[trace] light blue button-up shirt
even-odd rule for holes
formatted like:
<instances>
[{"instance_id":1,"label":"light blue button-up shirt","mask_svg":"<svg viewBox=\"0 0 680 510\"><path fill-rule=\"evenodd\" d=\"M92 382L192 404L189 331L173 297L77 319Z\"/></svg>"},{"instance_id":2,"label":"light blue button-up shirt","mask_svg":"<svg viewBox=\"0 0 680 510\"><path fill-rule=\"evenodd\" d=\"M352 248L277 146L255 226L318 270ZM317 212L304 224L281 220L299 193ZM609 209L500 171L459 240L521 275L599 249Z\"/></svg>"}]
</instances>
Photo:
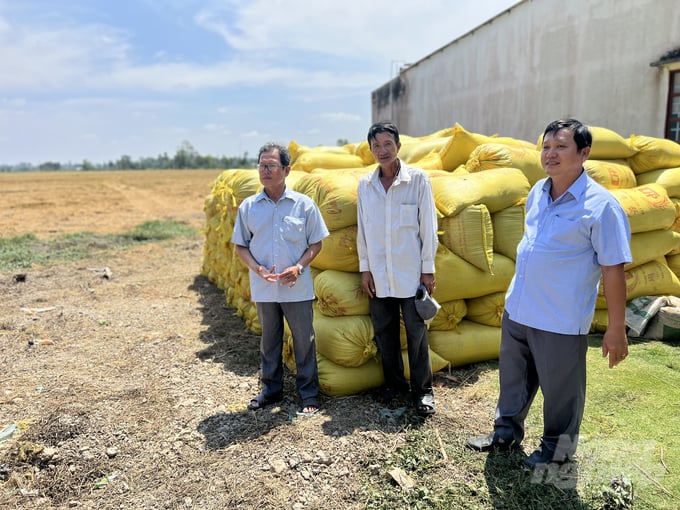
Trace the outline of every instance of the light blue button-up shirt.
<instances>
[{"instance_id":1,"label":"light blue button-up shirt","mask_svg":"<svg viewBox=\"0 0 680 510\"><path fill-rule=\"evenodd\" d=\"M421 169L410 167L400 160L400 171L387 192L380 181L380 168L362 177L358 187L357 228L357 250L361 272L370 271L373 276L377 298L391 297L404 298L415 296L422 273L435 273L435 257L438 243L436 210L429 176Z\"/></svg>"},{"instance_id":2,"label":"light blue button-up shirt","mask_svg":"<svg viewBox=\"0 0 680 510\"><path fill-rule=\"evenodd\" d=\"M240 205L231 240L233 244L248 248L260 265L270 269L275 265L277 273L296 264L309 246L324 239L329 233L318 207L310 197L287 188L277 203L272 201L264 191L246 198ZM251 297L254 302L296 302L314 299L313 283L310 270L305 271L294 286L269 282L249 270Z\"/></svg>"},{"instance_id":3,"label":"light blue button-up shirt","mask_svg":"<svg viewBox=\"0 0 680 510\"><path fill-rule=\"evenodd\" d=\"M526 206L525 232L517 250L516 271L507 292L505 308L512 320L527 326L561 334L588 334L593 317L602 267L632 262L630 247L630 228L626 214L614 196L588 176L585 170L561 197L554 201L550 198L551 182L549 177L536 183L529 193Z\"/></svg>"}]
</instances>

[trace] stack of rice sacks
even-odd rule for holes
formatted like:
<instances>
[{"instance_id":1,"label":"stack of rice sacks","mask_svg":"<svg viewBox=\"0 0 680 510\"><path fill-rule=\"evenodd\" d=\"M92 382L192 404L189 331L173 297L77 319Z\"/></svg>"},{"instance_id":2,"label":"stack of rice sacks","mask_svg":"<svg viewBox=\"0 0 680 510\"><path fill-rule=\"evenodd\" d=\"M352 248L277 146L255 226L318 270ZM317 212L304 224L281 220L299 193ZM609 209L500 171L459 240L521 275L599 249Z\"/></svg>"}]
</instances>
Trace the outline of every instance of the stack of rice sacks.
<instances>
[{"instance_id":1,"label":"stack of rice sacks","mask_svg":"<svg viewBox=\"0 0 680 510\"><path fill-rule=\"evenodd\" d=\"M439 246L435 261L438 281L435 296L443 307L428 328L433 371L497 358L500 344L500 326L505 292L514 273L516 248L524 229L524 205L530 186L545 176L540 164L541 138L537 144L508 137L489 136L468 132L459 124L423 137L402 136L399 155L406 163L425 169L430 176L438 215ZM383 377L369 313L368 297L362 294L356 245L356 216L357 186L361 176L374 170L376 164L366 141L335 147L309 147L289 142L292 170L287 180L288 186L316 200L330 233L311 267L315 290L314 319L321 389L325 394L334 396L358 393L382 385ZM591 155L585 166L589 175L611 191L621 203L631 223L633 262L625 267L629 300L642 295L680 295L680 223L677 219L680 200L680 145L667 140L632 135L627 140L609 129L591 126L594 138ZM205 240L202 273L225 292L227 305L243 318L249 331L261 333L255 306L250 300L248 271L236 255L230 239L239 203L246 197L261 190L257 169L225 170L213 184L211 194L205 199ZM598 299L592 332L601 332L607 327L606 303L602 294ZM284 346L284 360L289 369L295 370L292 342L288 329ZM405 336L402 326L402 351L408 378Z\"/></svg>"}]
</instances>

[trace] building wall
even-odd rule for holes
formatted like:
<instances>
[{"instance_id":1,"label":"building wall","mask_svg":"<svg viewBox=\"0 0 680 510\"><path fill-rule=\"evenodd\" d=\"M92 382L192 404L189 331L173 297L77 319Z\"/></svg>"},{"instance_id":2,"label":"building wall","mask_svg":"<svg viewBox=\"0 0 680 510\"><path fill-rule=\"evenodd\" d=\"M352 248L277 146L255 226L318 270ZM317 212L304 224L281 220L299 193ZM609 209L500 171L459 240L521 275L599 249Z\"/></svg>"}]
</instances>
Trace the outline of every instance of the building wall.
<instances>
[{"instance_id":1,"label":"building wall","mask_svg":"<svg viewBox=\"0 0 680 510\"><path fill-rule=\"evenodd\" d=\"M490 135L494 133L534 141L550 121L567 116L576 118L590 125L607 127L626 137L633 133L663 137L668 95L668 68L649 66L666 52L680 45L680 8L677 0L523 0L479 27L412 65L372 94L372 116L374 121L393 120L404 134L418 137L458 123L469 131Z\"/></svg>"}]
</instances>

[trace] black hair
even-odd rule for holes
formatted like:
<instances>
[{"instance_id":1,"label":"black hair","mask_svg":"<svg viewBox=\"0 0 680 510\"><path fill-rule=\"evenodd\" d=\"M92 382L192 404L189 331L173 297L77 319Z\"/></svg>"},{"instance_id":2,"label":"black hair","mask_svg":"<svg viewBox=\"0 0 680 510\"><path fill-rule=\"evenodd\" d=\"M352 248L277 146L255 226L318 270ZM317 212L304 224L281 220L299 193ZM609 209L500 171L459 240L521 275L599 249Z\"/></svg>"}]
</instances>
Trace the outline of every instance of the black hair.
<instances>
[{"instance_id":1,"label":"black hair","mask_svg":"<svg viewBox=\"0 0 680 510\"><path fill-rule=\"evenodd\" d=\"M379 122L373 124L369 129L367 139L370 147L371 142L375 140L377 135L380 133L387 133L391 134L394 138L395 143L400 143L399 132L397 128L393 123L389 122Z\"/></svg>"},{"instance_id":2,"label":"black hair","mask_svg":"<svg viewBox=\"0 0 680 510\"><path fill-rule=\"evenodd\" d=\"M588 127L577 120L572 118L570 119L563 119L554 121L549 124L544 131L543 136L543 140L549 134L553 134L563 129L566 130L571 131L579 152L586 147L592 147L592 135Z\"/></svg>"}]
</instances>

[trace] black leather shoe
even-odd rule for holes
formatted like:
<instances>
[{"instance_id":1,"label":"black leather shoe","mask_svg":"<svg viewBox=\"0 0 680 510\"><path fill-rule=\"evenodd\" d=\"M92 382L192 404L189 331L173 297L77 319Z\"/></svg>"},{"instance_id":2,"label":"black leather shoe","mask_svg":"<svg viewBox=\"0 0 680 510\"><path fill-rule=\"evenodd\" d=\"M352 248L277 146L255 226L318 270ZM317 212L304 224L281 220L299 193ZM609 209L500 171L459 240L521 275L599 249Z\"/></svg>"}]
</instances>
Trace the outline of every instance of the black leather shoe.
<instances>
[{"instance_id":1,"label":"black leather shoe","mask_svg":"<svg viewBox=\"0 0 680 510\"><path fill-rule=\"evenodd\" d=\"M492 450L503 451L511 450L518 447L517 443L513 440L506 440L494 434L496 433L491 433L485 436L472 437L467 439L466 445L470 448L476 451L485 452Z\"/></svg>"},{"instance_id":2,"label":"black leather shoe","mask_svg":"<svg viewBox=\"0 0 680 510\"><path fill-rule=\"evenodd\" d=\"M551 464L556 465L561 465L572 461L569 457L564 455L556 456L554 451L541 444L542 445L523 461L523 466L528 469L533 469L539 466L543 466Z\"/></svg>"}]
</instances>

